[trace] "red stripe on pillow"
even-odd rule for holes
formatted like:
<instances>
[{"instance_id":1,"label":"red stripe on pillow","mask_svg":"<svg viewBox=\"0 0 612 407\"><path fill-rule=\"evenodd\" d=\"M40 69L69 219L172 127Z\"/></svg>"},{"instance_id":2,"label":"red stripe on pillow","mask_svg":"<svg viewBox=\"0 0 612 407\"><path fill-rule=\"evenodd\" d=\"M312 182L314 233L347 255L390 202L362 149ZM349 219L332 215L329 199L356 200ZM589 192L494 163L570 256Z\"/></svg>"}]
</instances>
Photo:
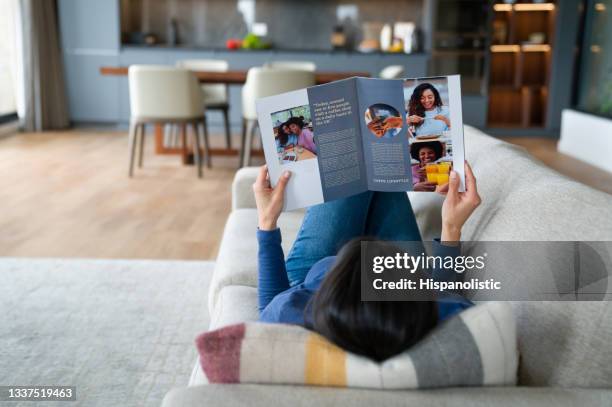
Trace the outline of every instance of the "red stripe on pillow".
<instances>
[{"instance_id":1,"label":"red stripe on pillow","mask_svg":"<svg viewBox=\"0 0 612 407\"><path fill-rule=\"evenodd\" d=\"M202 334L196 338L196 344L200 357L200 363L202 368L210 383L240 383L240 362L241 346L245 335L246 327L244 323L242 323Z\"/></svg>"}]
</instances>

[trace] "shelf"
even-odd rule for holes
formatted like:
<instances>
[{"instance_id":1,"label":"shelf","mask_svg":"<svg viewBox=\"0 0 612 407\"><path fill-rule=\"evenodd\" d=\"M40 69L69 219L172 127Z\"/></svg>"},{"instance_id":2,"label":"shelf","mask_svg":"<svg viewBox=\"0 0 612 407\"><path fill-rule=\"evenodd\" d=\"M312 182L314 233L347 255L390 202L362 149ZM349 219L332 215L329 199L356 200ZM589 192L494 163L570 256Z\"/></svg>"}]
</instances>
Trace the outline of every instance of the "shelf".
<instances>
[{"instance_id":1,"label":"shelf","mask_svg":"<svg viewBox=\"0 0 612 407\"><path fill-rule=\"evenodd\" d=\"M522 85L518 87L517 87L513 85L490 85L489 88L490 91L518 91L522 89L520 88L526 88L534 90L542 90L546 89L546 85Z\"/></svg>"},{"instance_id":2,"label":"shelf","mask_svg":"<svg viewBox=\"0 0 612 407\"><path fill-rule=\"evenodd\" d=\"M520 45L516 44L499 44L490 46L490 51L494 53L507 52L548 52L551 50L551 46L548 44L524 44Z\"/></svg>"},{"instance_id":3,"label":"shelf","mask_svg":"<svg viewBox=\"0 0 612 407\"><path fill-rule=\"evenodd\" d=\"M526 3L506 4L502 4L498 3L493 6L494 11L499 12L507 12L514 11L518 12L535 11L551 11L555 10L555 4L551 3Z\"/></svg>"},{"instance_id":4,"label":"shelf","mask_svg":"<svg viewBox=\"0 0 612 407\"><path fill-rule=\"evenodd\" d=\"M450 37L454 38L456 37L479 38L486 38L489 34L486 32L471 32L463 31L459 32L455 31L438 31L432 34L435 37Z\"/></svg>"},{"instance_id":5,"label":"shelf","mask_svg":"<svg viewBox=\"0 0 612 407\"><path fill-rule=\"evenodd\" d=\"M518 3L514 4L494 4L493 37L493 45L489 46L490 58L489 85L489 105L487 122L490 127L504 127L527 128L544 126L546 122L546 111L548 104L548 90L552 53L552 43L556 14L556 7L554 3ZM540 40L544 43L534 43Z\"/></svg>"},{"instance_id":6,"label":"shelf","mask_svg":"<svg viewBox=\"0 0 612 407\"><path fill-rule=\"evenodd\" d=\"M447 49L449 50L441 49L436 49L431 51L431 54L434 56L440 55L441 56L449 55L464 56L468 56L485 57L485 51L481 50L461 50Z\"/></svg>"},{"instance_id":7,"label":"shelf","mask_svg":"<svg viewBox=\"0 0 612 407\"><path fill-rule=\"evenodd\" d=\"M548 92L546 86L523 86L517 89L512 87L490 87L489 93L488 125L492 127L523 127L521 128L544 126L545 122L545 112L547 104Z\"/></svg>"}]
</instances>

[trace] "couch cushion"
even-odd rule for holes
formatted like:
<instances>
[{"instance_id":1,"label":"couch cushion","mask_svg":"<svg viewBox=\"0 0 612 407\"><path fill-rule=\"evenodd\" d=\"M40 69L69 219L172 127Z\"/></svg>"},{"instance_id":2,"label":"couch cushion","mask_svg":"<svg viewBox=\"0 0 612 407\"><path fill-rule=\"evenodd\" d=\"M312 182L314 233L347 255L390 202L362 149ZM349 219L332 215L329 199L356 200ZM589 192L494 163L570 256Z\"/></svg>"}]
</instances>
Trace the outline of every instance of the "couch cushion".
<instances>
[{"instance_id":1,"label":"couch cushion","mask_svg":"<svg viewBox=\"0 0 612 407\"><path fill-rule=\"evenodd\" d=\"M295 325L252 323L234 325L200 335L196 340L203 372L211 383L274 383L388 389L427 388L459 386L505 385L515 384L518 359L514 318L510 307L507 303L489 302L468 309L441 324L416 345L405 352L380 363L344 351L317 334Z\"/></svg>"},{"instance_id":2,"label":"couch cushion","mask_svg":"<svg viewBox=\"0 0 612 407\"><path fill-rule=\"evenodd\" d=\"M209 330L218 329L222 327L248 321L257 321L259 318L257 288L253 287L236 285L231 285L223 288L219 293L217 303L215 308L211 315Z\"/></svg>"},{"instance_id":3,"label":"couch cushion","mask_svg":"<svg viewBox=\"0 0 612 407\"><path fill-rule=\"evenodd\" d=\"M255 209L240 209L231 212L226 223L215 266L215 270L211 283L208 300L209 310L213 313L218 297L218 293L223 287L233 285L241 285L253 287L257 287L257 253L258 247L256 238L257 220L257 213ZM286 255L288 252L300 226L303 215L303 211L284 212L280 218L278 224L282 232L283 240L282 245Z\"/></svg>"},{"instance_id":4,"label":"couch cushion","mask_svg":"<svg viewBox=\"0 0 612 407\"><path fill-rule=\"evenodd\" d=\"M521 361L519 372L519 384L533 386L588 387L612 388L612 310L612 305L609 301L594 302L517 302L512 304L517 317L519 342Z\"/></svg>"},{"instance_id":5,"label":"couch cushion","mask_svg":"<svg viewBox=\"0 0 612 407\"><path fill-rule=\"evenodd\" d=\"M612 196L571 180L544 165L529 155L523 148L494 139L471 127L465 134L466 154L477 178L479 191L483 202L464 226L461 240L477 240L481 241L494 240L541 241L574 240L592 241L599 240L612 241Z\"/></svg>"}]
</instances>

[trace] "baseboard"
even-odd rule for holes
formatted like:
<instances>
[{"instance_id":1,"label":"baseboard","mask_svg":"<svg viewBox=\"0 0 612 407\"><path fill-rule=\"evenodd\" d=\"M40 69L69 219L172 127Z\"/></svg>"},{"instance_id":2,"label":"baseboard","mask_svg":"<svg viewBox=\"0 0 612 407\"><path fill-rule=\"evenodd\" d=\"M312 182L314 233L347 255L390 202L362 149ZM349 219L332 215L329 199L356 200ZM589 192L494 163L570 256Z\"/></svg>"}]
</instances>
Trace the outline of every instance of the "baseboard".
<instances>
[{"instance_id":1,"label":"baseboard","mask_svg":"<svg viewBox=\"0 0 612 407\"><path fill-rule=\"evenodd\" d=\"M569 109L564 109L562 113L561 134L561 138L558 146L558 150L565 154L586 162L592 165L612 173L612 119L609 119Z\"/></svg>"},{"instance_id":2,"label":"baseboard","mask_svg":"<svg viewBox=\"0 0 612 407\"><path fill-rule=\"evenodd\" d=\"M8 137L13 135L17 133L19 130L19 125L18 121L15 121L11 122L0 125L0 138Z\"/></svg>"}]
</instances>

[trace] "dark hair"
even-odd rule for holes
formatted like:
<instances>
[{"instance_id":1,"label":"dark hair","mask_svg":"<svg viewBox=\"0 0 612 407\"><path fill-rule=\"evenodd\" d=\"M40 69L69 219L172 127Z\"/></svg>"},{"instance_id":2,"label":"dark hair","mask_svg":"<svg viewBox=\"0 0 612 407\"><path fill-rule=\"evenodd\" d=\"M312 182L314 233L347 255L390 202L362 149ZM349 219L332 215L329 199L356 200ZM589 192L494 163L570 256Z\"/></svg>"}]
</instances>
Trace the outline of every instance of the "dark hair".
<instances>
[{"instance_id":1,"label":"dark hair","mask_svg":"<svg viewBox=\"0 0 612 407\"><path fill-rule=\"evenodd\" d=\"M421 117L425 117L425 109L422 105L420 101L422 95L425 90L431 90L434 95L434 106L439 107L443 105L442 100L438 91L432 84L428 83L422 83L415 88L410 98L408 107L409 115L416 115ZM417 123L416 127L420 126L423 123Z\"/></svg>"},{"instance_id":2,"label":"dark hair","mask_svg":"<svg viewBox=\"0 0 612 407\"><path fill-rule=\"evenodd\" d=\"M338 254L335 264L329 271L306 309L312 316L312 321L308 326L335 344L347 351L379 361L385 360L408 349L426 335L437 323L437 304L433 301L361 301L361 241L366 238L358 238L347 243ZM397 254L398 250L389 244L377 245L379 251L388 255L392 252Z\"/></svg>"},{"instance_id":3,"label":"dark hair","mask_svg":"<svg viewBox=\"0 0 612 407\"><path fill-rule=\"evenodd\" d=\"M283 129L283 127L287 126L287 122L282 122L277 128L277 138L278 138L281 145L284 146L288 141L288 135Z\"/></svg>"},{"instance_id":4,"label":"dark hair","mask_svg":"<svg viewBox=\"0 0 612 407\"><path fill-rule=\"evenodd\" d=\"M412 158L420 162L419 155L420 150L424 147L427 147L433 149L436 156L435 160L439 159L444 155L442 142L438 141L430 141L426 142L415 142L411 144L410 149L410 153Z\"/></svg>"},{"instance_id":5,"label":"dark hair","mask_svg":"<svg viewBox=\"0 0 612 407\"><path fill-rule=\"evenodd\" d=\"M299 117L291 117L284 123L287 125L295 124L299 126L300 128L300 129L304 127L305 123L304 124L304 120Z\"/></svg>"}]
</instances>

